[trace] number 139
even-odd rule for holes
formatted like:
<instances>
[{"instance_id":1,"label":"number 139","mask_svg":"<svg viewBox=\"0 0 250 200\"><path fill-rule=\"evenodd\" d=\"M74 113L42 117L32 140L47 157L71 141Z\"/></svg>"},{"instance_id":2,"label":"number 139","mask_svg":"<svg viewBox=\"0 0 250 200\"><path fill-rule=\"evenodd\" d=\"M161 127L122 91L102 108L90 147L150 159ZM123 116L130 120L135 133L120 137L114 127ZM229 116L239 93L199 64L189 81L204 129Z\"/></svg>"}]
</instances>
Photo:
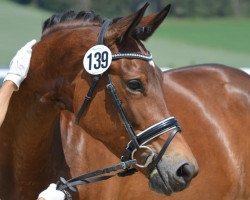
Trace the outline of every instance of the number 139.
<instances>
[{"instance_id":1,"label":"number 139","mask_svg":"<svg viewBox=\"0 0 250 200\"><path fill-rule=\"evenodd\" d=\"M100 67L104 68L108 67L108 52L106 51L101 52L103 53L97 52L93 54L91 52L87 57L89 61L89 70L92 70L92 65L93 63L92 63L94 60L94 65L93 65L94 69L99 69Z\"/></svg>"}]
</instances>

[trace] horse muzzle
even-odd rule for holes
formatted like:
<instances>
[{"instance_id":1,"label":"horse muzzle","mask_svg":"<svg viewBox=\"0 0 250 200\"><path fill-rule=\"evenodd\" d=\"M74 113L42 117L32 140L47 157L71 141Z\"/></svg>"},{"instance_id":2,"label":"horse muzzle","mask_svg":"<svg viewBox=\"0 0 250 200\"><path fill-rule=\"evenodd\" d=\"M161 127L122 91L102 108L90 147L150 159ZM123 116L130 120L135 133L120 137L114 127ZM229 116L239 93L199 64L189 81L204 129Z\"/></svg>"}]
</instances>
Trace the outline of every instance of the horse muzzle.
<instances>
[{"instance_id":1,"label":"horse muzzle","mask_svg":"<svg viewBox=\"0 0 250 200\"><path fill-rule=\"evenodd\" d=\"M198 173L198 167L194 164L193 164L186 160L179 159L179 162L175 159L170 158L163 156L161 160L155 168L151 171L150 171L148 179L149 179L149 185L151 189L157 193L167 195L171 195L172 193L181 191L188 187L191 181Z\"/></svg>"}]
</instances>

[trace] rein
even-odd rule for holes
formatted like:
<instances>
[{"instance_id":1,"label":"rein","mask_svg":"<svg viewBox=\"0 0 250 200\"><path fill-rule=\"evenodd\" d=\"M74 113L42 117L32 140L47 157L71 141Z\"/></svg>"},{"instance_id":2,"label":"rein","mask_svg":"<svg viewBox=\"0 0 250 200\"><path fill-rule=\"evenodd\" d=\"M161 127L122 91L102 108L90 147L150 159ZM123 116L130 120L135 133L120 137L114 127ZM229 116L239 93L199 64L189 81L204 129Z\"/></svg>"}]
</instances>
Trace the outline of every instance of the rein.
<instances>
[{"instance_id":1,"label":"rein","mask_svg":"<svg viewBox=\"0 0 250 200\"><path fill-rule=\"evenodd\" d=\"M65 189L69 189L76 193L76 185L84 185L108 179L117 175L118 176L122 177L134 174L137 170L131 167L136 165L137 167L144 168L149 167L149 171L152 172L157 166L162 157L175 135L182 130L181 129L176 119L173 117L168 118L151 126L137 135L136 135L123 107L121 101L118 96L109 74L108 69L104 74L107 82L106 87L119 114L122 120L126 130L131 139L127 145L126 149L121 159L122 162L114 166L87 173L71 179L67 181L61 177L57 184L57 189L66 193L67 199L72 199L71 196ZM92 84L89 89L82 105L77 113L75 123L79 125L80 120L86 109L92 100L95 89L102 77L102 75L94 75ZM156 155L152 149L145 145L157 137L169 131L172 131L170 135L164 144L161 151ZM149 52L147 55L136 53L117 53L112 55L112 61L125 58L134 59L139 59L147 61L152 61L152 56ZM134 158L134 153L140 149L145 149L151 152L144 165L140 165ZM103 24L100 32L98 38L98 44L102 46L104 35L109 26L112 21L106 20ZM115 174L107 175L102 174L108 174L112 172L118 171L119 170L123 170Z\"/></svg>"}]
</instances>

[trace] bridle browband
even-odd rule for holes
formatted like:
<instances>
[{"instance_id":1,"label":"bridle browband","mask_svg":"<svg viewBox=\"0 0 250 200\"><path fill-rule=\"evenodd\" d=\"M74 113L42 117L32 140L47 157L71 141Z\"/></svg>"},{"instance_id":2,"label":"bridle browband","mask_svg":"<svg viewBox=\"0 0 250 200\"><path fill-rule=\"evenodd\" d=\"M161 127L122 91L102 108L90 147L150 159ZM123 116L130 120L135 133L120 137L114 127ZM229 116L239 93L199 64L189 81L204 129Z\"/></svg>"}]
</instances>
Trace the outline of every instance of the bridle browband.
<instances>
[{"instance_id":1,"label":"bridle browband","mask_svg":"<svg viewBox=\"0 0 250 200\"><path fill-rule=\"evenodd\" d=\"M109 74L108 69L103 75L94 75L92 84L89 89L81 107L80 108L77 114L75 123L79 125L80 120L91 101L96 87L103 76L104 75L106 78L106 87L119 114L127 132L130 138L131 139L127 145L126 149L121 159L122 162L117 165L92 172L85 174L67 181L61 177L57 185L57 189L61 190L65 192L68 199L71 199L70 194L64 190L68 188L73 191L76 191L76 186L79 185L87 185L85 184L96 182L110 178L116 175L120 176L124 176L131 175L137 171L135 168L130 168L134 165L144 168L149 166L150 173L158 164L170 143L177 133L181 131L181 129L176 119L172 117L165 119L153 125L140 133L136 135L123 107L121 101L118 96ZM157 137L169 131L172 131L170 135L164 144L160 152L156 156L152 149L145 145ZM112 55L112 61L125 58L130 59L139 59L147 61L151 61L153 56L149 53L147 54L133 53L117 53ZM151 155L147 159L146 164L142 165L138 164L134 157L134 153L140 149L146 149L150 151ZM109 26L112 21L107 19L103 24L100 32L98 38L98 44L103 44L104 35ZM99 175L110 173L118 170L123 170L123 171L113 175L105 175L101 176Z\"/></svg>"}]
</instances>

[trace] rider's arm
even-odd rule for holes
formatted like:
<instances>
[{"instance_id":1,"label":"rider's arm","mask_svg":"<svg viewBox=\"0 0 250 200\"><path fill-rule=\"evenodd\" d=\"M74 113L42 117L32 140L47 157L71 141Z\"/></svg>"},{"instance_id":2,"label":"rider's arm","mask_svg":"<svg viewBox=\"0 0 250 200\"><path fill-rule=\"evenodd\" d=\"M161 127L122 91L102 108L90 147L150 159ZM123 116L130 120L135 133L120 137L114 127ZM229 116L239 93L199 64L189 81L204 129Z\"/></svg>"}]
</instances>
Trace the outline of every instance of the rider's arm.
<instances>
[{"instance_id":1,"label":"rider's arm","mask_svg":"<svg viewBox=\"0 0 250 200\"><path fill-rule=\"evenodd\" d=\"M6 114L9 103L11 97L13 92L15 91L16 87L16 85L11 81L5 81L3 84L3 85L0 90L0 126L1 126Z\"/></svg>"},{"instance_id":2,"label":"rider's arm","mask_svg":"<svg viewBox=\"0 0 250 200\"><path fill-rule=\"evenodd\" d=\"M28 72L31 56L32 51L32 47L36 42L36 40L31 40L33 41L28 42L25 46L20 49L12 60L10 64L10 68L4 80L3 85L0 90L0 126L1 126L6 114L11 96L14 91L18 90L21 83L26 77Z\"/></svg>"}]
</instances>

